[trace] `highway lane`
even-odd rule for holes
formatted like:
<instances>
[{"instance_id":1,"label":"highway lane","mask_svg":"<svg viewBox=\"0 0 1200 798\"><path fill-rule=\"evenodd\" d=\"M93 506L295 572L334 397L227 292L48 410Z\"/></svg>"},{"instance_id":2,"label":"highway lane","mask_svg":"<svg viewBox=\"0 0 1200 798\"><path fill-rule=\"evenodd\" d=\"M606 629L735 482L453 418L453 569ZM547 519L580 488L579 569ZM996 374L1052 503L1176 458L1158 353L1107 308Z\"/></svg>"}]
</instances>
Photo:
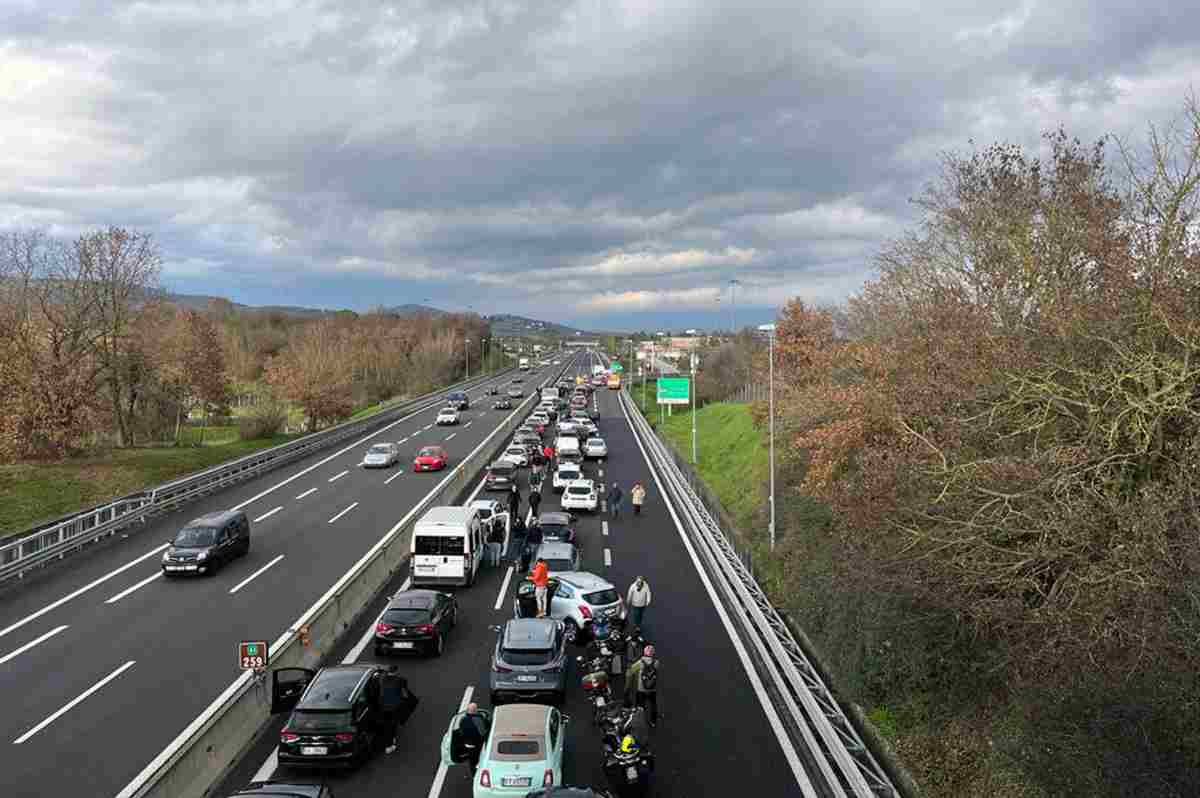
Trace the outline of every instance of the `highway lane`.
<instances>
[{"instance_id":1,"label":"highway lane","mask_svg":"<svg viewBox=\"0 0 1200 798\"><path fill-rule=\"evenodd\" d=\"M236 641L244 639L273 639L441 479L440 475L407 472L417 448L452 437L446 448L458 458L473 449L508 412L492 411L481 386L472 392L472 408L458 427L433 427L436 408L418 414L356 447L315 460L319 467L293 466L192 505L150 523L127 542L79 556L23 591L9 591L0 617L0 697L7 710L0 714L0 746L7 746L0 770L0 793L9 796L69 794L87 785L88 794L114 794L234 678ZM254 524L251 553L210 578L167 580L156 578L160 553L136 562L167 539L190 517L243 503ZM380 440L404 440L402 471L357 469L366 446ZM87 591L83 589L119 569L116 574ZM259 495L294 476L298 477L265 495ZM543 377L530 374L526 387Z\"/></svg>"},{"instance_id":2,"label":"highway lane","mask_svg":"<svg viewBox=\"0 0 1200 798\"><path fill-rule=\"evenodd\" d=\"M680 797L728 794L752 785L757 795L786 796L801 794L788 758L769 725L741 662L660 498L654 494L653 481L614 394L597 389L601 432L609 443L610 459L587 470L608 482L618 481L626 492L637 479L651 489L643 515L634 519L628 507L619 520L607 522L604 514L583 518L579 528L586 568L614 582L623 594L637 575L647 576L654 592L654 605L647 611L645 629L664 661L660 724L652 740L659 758L653 795ZM506 590L499 611L495 607L505 569L492 570L471 589L458 590L460 622L441 659L384 658L398 664L423 702L403 731L397 752L375 757L357 771L326 775L338 795L354 798L470 797L472 788L462 767L448 769L440 790L436 790L439 740L468 687L483 707L488 705L488 667L495 636L490 627L511 617L513 585ZM565 711L573 717L567 732L567 781L605 785L599 754L600 746L573 666ZM279 719L215 794L221 797L262 773L283 719ZM557 508L557 497L547 487L542 510ZM313 775L284 771L275 777L313 780ZM376 661L369 645L357 661Z\"/></svg>"}]
</instances>

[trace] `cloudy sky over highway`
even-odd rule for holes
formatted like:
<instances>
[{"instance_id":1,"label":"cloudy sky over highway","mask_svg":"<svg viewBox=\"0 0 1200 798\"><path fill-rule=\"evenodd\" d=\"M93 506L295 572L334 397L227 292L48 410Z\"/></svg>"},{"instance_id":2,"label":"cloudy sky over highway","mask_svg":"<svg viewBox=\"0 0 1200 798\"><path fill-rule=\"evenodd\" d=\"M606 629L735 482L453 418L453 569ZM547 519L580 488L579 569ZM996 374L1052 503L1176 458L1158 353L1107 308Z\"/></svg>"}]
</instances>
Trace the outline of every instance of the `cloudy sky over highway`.
<instances>
[{"instance_id":1,"label":"cloudy sky over highway","mask_svg":"<svg viewBox=\"0 0 1200 798\"><path fill-rule=\"evenodd\" d=\"M1138 139L1148 123L1171 120L1200 74L1200 6L1163 0L1084 2L843 2L828 4L650 0L615 2L211 2L118 3L0 0L0 228L41 226L66 236L110 222L153 231L165 252L164 283L177 291L223 295L247 303L359 308L427 301L443 309L512 312L596 327L729 324L729 280L738 278L738 315L757 322L792 295L819 301L843 299L869 276L872 253L915 221L909 201L938 168L939 153L1004 139L1037 148L1040 132L1060 125L1087 141L1107 133Z\"/></svg>"}]
</instances>

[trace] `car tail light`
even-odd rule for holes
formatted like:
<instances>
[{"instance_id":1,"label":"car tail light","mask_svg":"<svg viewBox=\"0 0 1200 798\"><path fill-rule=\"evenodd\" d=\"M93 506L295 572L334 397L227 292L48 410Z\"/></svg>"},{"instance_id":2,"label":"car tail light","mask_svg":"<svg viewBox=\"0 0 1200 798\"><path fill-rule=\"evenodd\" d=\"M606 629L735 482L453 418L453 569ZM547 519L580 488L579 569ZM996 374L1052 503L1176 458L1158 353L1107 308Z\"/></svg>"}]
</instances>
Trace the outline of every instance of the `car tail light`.
<instances>
[{"instance_id":1,"label":"car tail light","mask_svg":"<svg viewBox=\"0 0 1200 798\"><path fill-rule=\"evenodd\" d=\"M416 627L416 632L424 634L430 634L434 633L435 629L433 625L428 624L424 624Z\"/></svg>"},{"instance_id":2,"label":"car tail light","mask_svg":"<svg viewBox=\"0 0 1200 798\"><path fill-rule=\"evenodd\" d=\"M353 742L355 738L355 734L351 732L342 732L335 735L336 741L342 743L349 743Z\"/></svg>"},{"instance_id":3,"label":"car tail light","mask_svg":"<svg viewBox=\"0 0 1200 798\"><path fill-rule=\"evenodd\" d=\"M544 775L543 786L548 787L553 786L553 771L547 768Z\"/></svg>"},{"instance_id":4,"label":"car tail light","mask_svg":"<svg viewBox=\"0 0 1200 798\"><path fill-rule=\"evenodd\" d=\"M286 729L280 732L280 739L282 743L295 743L300 739L299 735Z\"/></svg>"},{"instance_id":5,"label":"car tail light","mask_svg":"<svg viewBox=\"0 0 1200 798\"><path fill-rule=\"evenodd\" d=\"M582 617L586 620L592 619L592 614L590 609L586 604L577 605Z\"/></svg>"},{"instance_id":6,"label":"car tail light","mask_svg":"<svg viewBox=\"0 0 1200 798\"><path fill-rule=\"evenodd\" d=\"M491 783L490 774L487 768L480 771L480 786L491 789Z\"/></svg>"},{"instance_id":7,"label":"car tail light","mask_svg":"<svg viewBox=\"0 0 1200 798\"><path fill-rule=\"evenodd\" d=\"M381 622L376 624L375 631L381 634L385 634L389 633L393 631L394 627L386 623Z\"/></svg>"},{"instance_id":8,"label":"car tail light","mask_svg":"<svg viewBox=\"0 0 1200 798\"><path fill-rule=\"evenodd\" d=\"M514 670L511 668L498 663L494 665L494 670L498 672L510 673Z\"/></svg>"}]
</instances>

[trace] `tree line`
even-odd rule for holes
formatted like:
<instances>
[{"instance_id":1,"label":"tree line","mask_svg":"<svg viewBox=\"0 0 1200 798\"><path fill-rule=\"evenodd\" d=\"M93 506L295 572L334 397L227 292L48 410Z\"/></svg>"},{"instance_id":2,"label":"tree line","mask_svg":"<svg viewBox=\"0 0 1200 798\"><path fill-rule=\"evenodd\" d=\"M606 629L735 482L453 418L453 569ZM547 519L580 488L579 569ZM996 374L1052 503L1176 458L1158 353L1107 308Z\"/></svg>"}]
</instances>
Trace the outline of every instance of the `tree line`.
<instances>
[{"instance_id":1,"label":"tree line","mask_svg":"<svg viewBox=\"0 0 1200 798\"><path fill-rule=\"evenodd\" d=\"M1005 143L946 157L939 178L918 198L921 226L881 250L876 277L838 313L792 300L777 323L776 407L785 490L794 502L820 501L830 512L790 527L780 557L788 565L784 592L808 597L807 622L840 669L857 671L865 700L885 703L900 694L937 695L940 709L922 708L948 731L982 726L973 774L956 774L942 758L935 795L1005 794L996 784L980 789L977 765L985 755L1018 770L1047 795L1190 795L1200 790L1200 719L1197 715L1200 617L1200 259L1196 223L1200 189L1200 110L1189 100L1182 124L1152 129L1144 148L1107 138L1089 147L1059 131L1046 134L1041 157Z\"/></svg>"},{"instance_id":2,"label":"tree line","mask_svg":"<svg viewBox=\"0 0 1200 798\"><path fill-rule=\"evenodd\" d=\"M237 307L222 299L201 310L177 306L161 288L162 254L149 234L112 226L65 242L35 228L0 233L0 460L71 456L101 446L130 447L148 442L179 439L180 429L191 415L228 417L231 402L254 404L255 412L242 422L244 437L262 437L281 431L288 404L301 408L310 430L343 419L357 409L395 396L422 393L458 379L466 365L465 339L478 342L488 337L488 324L476 315L398 316L380 309L362 315L347 311L310 318Z\"/></svg>"}]
</instances>

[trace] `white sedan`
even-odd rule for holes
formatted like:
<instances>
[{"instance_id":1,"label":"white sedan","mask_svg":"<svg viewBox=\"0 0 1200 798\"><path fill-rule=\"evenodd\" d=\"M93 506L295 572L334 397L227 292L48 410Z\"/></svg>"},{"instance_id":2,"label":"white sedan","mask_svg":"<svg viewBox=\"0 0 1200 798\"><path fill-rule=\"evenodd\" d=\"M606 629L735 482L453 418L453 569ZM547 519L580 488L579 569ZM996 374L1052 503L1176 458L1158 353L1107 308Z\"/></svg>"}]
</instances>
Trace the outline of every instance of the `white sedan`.
<instances>
[{"instance_id":1,"label":"white sedan","mask_svg":"<svg viewBox=\"0 0 1200 798\"><path fill-rule=\"evenodd\" d=\"M607 456L608 452L606 443L602 438L596 437L591 437L586 440L583 446L583 453L585 457L592 458L603 458Z\"/></svg>"},{"instance_id":2,"label":"white sedan","mask_svg":"<svg viewBox=\"0 0 1200 798\"><path fill-rule=\"evenodd\" d=\"M460 419L460 415L458 409L451 407L445 407L437 414L436 421L436 425L457 425Z\"/></svg>"},{"instance_id":3,"label":"white sedan","mask_svg":"<svg viewBox=\"0 0 1200 798\"><path fill-rule=\"evenodd\" d=\"M578 479L568 483L560 501L560 506L566 510L586 510L594 512L598 509L599 499L598 492L593 481L586 479Z\"/></svg>"},{"instance_id":4,"label":"white sedan","mask_svg":"<svg viewBox=\"0 0 1200 798\"><path fill-rule=\"evenodd\" d=\"M519 467L527 467L529 464L527 451L524 446L516 445L507 447L499 459L510 462Z\"/></svg>"}]
</instances>

